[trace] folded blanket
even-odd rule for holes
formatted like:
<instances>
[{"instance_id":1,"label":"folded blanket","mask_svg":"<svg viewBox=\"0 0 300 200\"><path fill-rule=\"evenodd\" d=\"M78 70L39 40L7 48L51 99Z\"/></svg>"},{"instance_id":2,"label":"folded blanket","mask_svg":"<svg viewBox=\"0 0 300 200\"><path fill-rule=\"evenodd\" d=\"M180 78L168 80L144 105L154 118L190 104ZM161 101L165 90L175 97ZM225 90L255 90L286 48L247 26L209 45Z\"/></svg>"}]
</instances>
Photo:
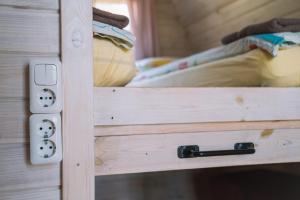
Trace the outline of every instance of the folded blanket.
<instances>
[{"instance_id":1,"label":"folded blanket","mask_svg":"<svg viewBox=\"0 0 300 200\"><path fill-rule=\"evenodd\" d=\"M275 18L273 19L263 23L255 24L248 26L244 28L240 31L239 32L235 32L226 36L222 39L222 43L224 44L228 44L244 37L257 34L271 33L288 32L300 32L300 19L289 19L279 18Z\"/></svg>"},{"instance_id":2,"label":"folded blanket","mask_svg":"<svg viewBox=\"0 0 300 200\"><path fill-rule=\"evenodd\" d=\"M176 60L175 61L160 67L140 72L132 81L133 82L160 76L176 71L183 70L188 68L192 68L198 65L211 62L245 53L257 48L262 49L269 53L273 57L277 56L279 49L286 48L290 48L294 45L300 45L300 33L295 33L287 32L285 33L263 34L259 35L251 36L246 37L232 43L219 47L207 50L208 51L201 52L188 57Z\"/></svg>"},{"instance_id":3,"label":"folded blanket","mask_svg":"<svg viewBox=\"0 0 300 200\"><path fill-rule=\"evenodd\" d=\"M130 82L126 87L146 87L150 88L159 87L258 87L262 86L269 87L300 87L300 59L298 59L300 52L300 46L295 46L288 49L282 49L278 51L278 57L272 57L266 52L264 50L258 49L243 54L228 58L196 66L197 67L177 71L160 76L135 82Z\"/></svg>"},{"instance_id":4,"label":"folded blanket","mask_svg":"<svg viewBox=\"0 0 300 200\"><path fill-rule=\"evenodd\" d=\"M128 50L132 48L134 44L135 40L135 36L131 33L125 30L112 26L108 24L100 23L102 22L93 21L93 29L94 35L111 40L113 43L120 47Z\"/></svg>"},{"instance_id":5,"label":"folded blanket","mask_svg":"<svg viewBox=\"0 0 300 200\"><path fill-rule=\"evenodd\" d=\"M112 13L97 9L98 8L93 8L93 20L107 24L117 27L121 29L125 28L129 23L129 21L128 17L121 15L114 14Z\"/></svg>"}]
</instances>

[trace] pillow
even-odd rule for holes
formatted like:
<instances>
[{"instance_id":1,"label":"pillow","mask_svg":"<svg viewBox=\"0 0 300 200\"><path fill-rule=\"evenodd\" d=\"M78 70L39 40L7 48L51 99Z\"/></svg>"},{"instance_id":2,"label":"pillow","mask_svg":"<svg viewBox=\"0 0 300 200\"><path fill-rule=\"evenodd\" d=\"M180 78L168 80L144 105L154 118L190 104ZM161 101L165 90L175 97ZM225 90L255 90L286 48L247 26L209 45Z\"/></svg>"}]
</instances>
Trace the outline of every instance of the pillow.
<instances>
[{"instance_id":1,"label":"pillow","mask_svg":"<svg viewBox=\"0 0 300 200\"><path fill-rule=\"evenodd\" d=\"M94 86L98 87L119 86L124 86L134 77L136 73L136 69L134 64L134 60L133 49L127 50L121 48L117 46L109 40L96 37L94 37L93 42L93 68Z\"/></svg>"}]
</instances>

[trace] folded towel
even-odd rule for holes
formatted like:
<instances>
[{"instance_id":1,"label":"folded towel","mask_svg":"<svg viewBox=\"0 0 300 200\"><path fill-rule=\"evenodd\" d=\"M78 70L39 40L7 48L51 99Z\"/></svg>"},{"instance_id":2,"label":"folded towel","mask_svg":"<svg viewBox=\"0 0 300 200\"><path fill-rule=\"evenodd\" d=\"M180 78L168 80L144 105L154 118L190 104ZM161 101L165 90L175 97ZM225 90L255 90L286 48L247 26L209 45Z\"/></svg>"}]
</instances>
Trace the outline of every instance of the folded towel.
<instances>
[{"instance_id":1,"label":"folded towel","mask_svg":"<svg viewBox=\"0 0 300 200\"><path fill-rule=\"evenodd\" d=\"M128 17L121 15L114 14L112 13L97 9L98 8L93 8L93 20L107 24L117 27L121 29L125 28L129 23L129 21Z\"/></svg>"},{"instance_id":2,"label":"folded towel","mask_svg":"<svg viewBox=\"0 0 300 200\"><path fill-rule=\"evenodd\" d=\"M257 34L271 33L288 32L300 32L300 19L289 19L279 18L275 18L273 19L263 23L255 24L248 26L244 28L240 31L239 32L235 32L226 36L222 39L222 43L224 44L228 44L244 37Z\"/></svg>"}]
</instances>

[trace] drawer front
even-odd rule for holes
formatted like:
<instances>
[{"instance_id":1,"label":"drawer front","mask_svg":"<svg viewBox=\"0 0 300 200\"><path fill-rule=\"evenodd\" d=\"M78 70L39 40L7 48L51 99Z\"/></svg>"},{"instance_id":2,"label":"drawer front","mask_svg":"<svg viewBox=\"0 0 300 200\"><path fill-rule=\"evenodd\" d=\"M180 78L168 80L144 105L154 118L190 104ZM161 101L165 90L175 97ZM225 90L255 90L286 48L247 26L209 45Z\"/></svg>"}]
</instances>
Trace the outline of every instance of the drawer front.
<instances>
[{"instance_id":1,"label":"drawer front","mask_svg":"<svg viewBox=\"0 0 300 200\"><path fill-rule=\"evenodd\" d=\"M95 143L95 155L96 175L118 174L144 172L172 170L201 168L230 166L277 163L292 162L300 162L300 129L279 129L275 130L269 129L264 130L227 131L210 132L190 133L162 134L115 136L101 137L97 137ZM229 150L234 148L235 143L251 142L254 143L255 150L255 154L239 155L230 155L179 159L177 153L178 147L184 145L198 145L201 151Z\"/></svg>"}]
</instances>

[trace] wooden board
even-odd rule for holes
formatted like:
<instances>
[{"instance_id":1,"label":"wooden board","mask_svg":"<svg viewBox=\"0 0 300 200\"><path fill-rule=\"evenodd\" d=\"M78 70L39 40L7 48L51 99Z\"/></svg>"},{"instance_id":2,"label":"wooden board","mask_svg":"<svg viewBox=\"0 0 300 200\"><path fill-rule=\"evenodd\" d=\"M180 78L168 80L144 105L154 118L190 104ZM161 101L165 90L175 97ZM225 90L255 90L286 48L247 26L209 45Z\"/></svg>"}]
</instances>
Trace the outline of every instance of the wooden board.
<instances>
[{"instance_id":1,"label":"wooden board","mask_svg":"<svg viewBox=\"0 0 300 200\"><path fill-rule=\"evenodd\" d=\"M55 187L51 188L42 189L22 190L15 190L3 192L1 192L0 199L1 200L60 200L61 198L61 191L58 187Z\"/></svg>"},{"instance_id":2,"label":"wooden board","mask_svg":"<svg viewBox=\"0 0 300 200\"><path fill-rule=\"evenodd\" d=\"M250 165L290 162L300 162L300 129L288 129L284 130L264 130L230 131L191 133L162 134L146 135L122 136L98 137L95 143L95 160L96 166L95 171L97 175L119 174L128 173L159 171L184 169L203 168L227 166ZM179 159L177 156L177 147L183 145L199 145L201 150L216 150L233 149L233 145L238 142L254 142L257 153L250 155L225 156L185 159Z\"/></svg>"},{"instance_id":3,"label":"wooden board","mask_svg":"<svg viewBox=\"0 0 300 200\"><path fill-rule=\"evenodd\" d=\"M0 144L0 195L0 200L3 191L18 190L30 189L37 188L42 188L58 186L60 185L60 165L54 165L34 166L29 163L29 145L25 144Z\"/></svg>"},{"instance_id":4,"label":"wooden board","mask_svg":"<svg viewBox=\"0 0 300 200\"><path fill-rule=\"evenodd\" d=\"M20 8L24 8L29 9L27 8L42 9L49 9L58 10L59 8L59 0L0 0L0 6L12 6Z\"/></svg>"},{"instance_id":5,"label":"wooden board","mask_svg":"<svg viewBox=\"0 0 300 200\"><path fill-rule=\"evenodd\" d=\"M232 3L210 13L207 17L197 20L192 24L187 27L187 34L195 50L199 51L214 47L221 44L220 43L221 38L230 33L237 31L246 26L255 23L259 23L271 19L275 17L282 17L295 12L299 12L300 5L298 0L280 0L276 1L268 0L253 0L249 2L247 1L233 1Z\"/></svg>"},{"instance_id":6,"label":"wooden board","mask_svg":"<svg viewBox=\"0 0 300 200\"><path fill-rule=\"evenodd\" d=\"M21 52L51 53L59 54L59 15L56 11L52 11L24 9L20 13L20 9L13 8L9 7L0 7L1 30L6 30L1 32L0 51Z\"/></svg>"},{"instance_id":7,"label":"wooden board","mask_svg":"<svg viewBox=\"0 0 300 200\"><path fill-rule=\"evenodd\" d=\"M35 59L52 58L57 59L58 54L53 54L49 53L43 54L29 54L31 53L23 54L14 54L1 52L0 55L1 64L0 62L0 98L8 98L6 97L21 98L19 99L27 98L29 95L29 64L31 59Z\"/></svg>"},{"instance_id":8,"label":"wooden board","mask_svg":"<svg viewBox=\"0 0 300 200\"><path fill-rule=\"evenodd\" d=\"M153 89L149 88L94 88L94 125L119 125L152 124L185 123L210 122L248 121L287 120L295 120L300 119L300 101L297 100L300 98L300 89L296 88L157 88Z\"/></svg>"},{"instance_id":9,"label":"wooden board","mask_svg":"<svg viewBox=\"0 0 300 200\"><path fill-rule=\"evenodd\" d=\"M63 200L94 200L94 186L95 182L94 177L94 148L93 125L93 84L92 51L92 4L91 0L61 0L61 27L62 33L61 37L62 45L62 60L63 82L64 99L63 118L63 173Z\"/></svg>"},{"instance_id":10,"label":"wooden board","mask_svg":"<svg viewBox=\"0 0 300 200\"><path fill-rule=\"evenodd\" d=\"M94 132L95 136L110 136L133 135L156 134L178 133L187 132L185 133L216 131L224 131L247 130L275 129L293 129L297 128L300 129L300 121L262 121L260 122L238 122L216 123L203 123L181 124L175 124L141 125L115 126L95 126Z\"/></svg>"},{"instance_id":11,"label":"wooden board","mask_svg":"<svg viewBox=\"0 0 300 200\"><path fill-rule=\"evenodd\" d=\"M0 97L0 128L1 126L0 133L0 144L3 143L16 143L23 142L27 141L27 140L29 136L28 127L29 109L29 105L28 101L25 101L21 99L1 99Z\"/></svg>"},{"instance_id":12,"label":"wooden board","mask_svg":"<svg viewBox=\"0 0 300 200\"><path fill-rule=\"evenodd\" d=\"M155 14L155 20L158 38L159 40L159 56L166 56L181 57L189 55L192 53L191 45L186 37L185 31L180 23L177 14L176 16L175 8L171 0L155 0L155 6L154 10Z\"/></svg>"}]
</instances>

